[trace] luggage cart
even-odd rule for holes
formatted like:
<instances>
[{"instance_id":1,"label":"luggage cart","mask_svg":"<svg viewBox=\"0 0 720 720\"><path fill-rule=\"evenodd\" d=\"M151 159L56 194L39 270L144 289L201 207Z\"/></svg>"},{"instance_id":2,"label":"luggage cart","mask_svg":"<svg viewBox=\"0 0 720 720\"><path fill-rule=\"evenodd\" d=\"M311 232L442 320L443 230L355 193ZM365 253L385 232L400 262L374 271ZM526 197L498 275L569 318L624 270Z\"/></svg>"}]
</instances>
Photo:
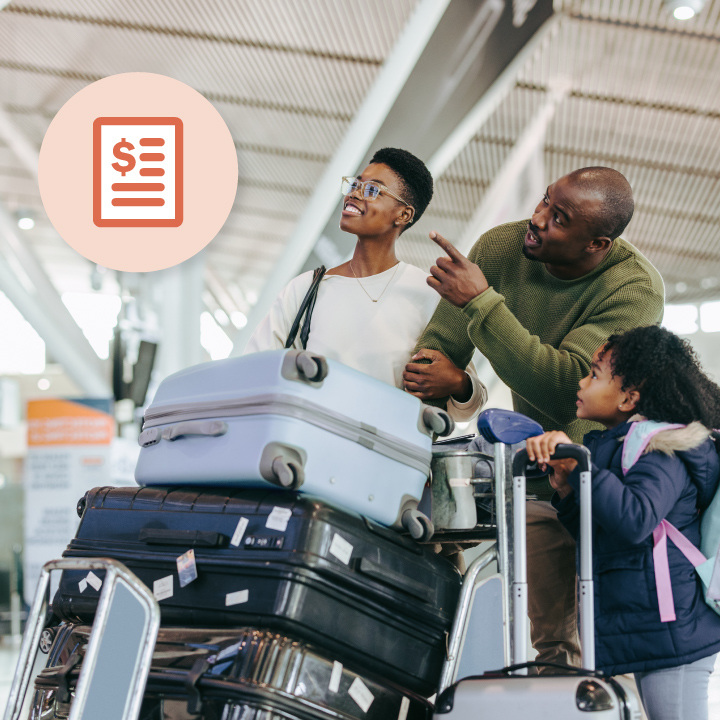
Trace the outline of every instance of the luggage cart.
<instances>
[{"instance_id":1,"label":"luggage cart","mask_svg":"<svg viewBox=\"0 0 720 720\"><path fill-rule=\"evenodd\" d=\"M639 720L641 716L639 699L632 685L624 679L607 677L595 671L592 557L592 522L590 452L585 446L569 444L557 446L554 459L571 458L578 461L580 468L580 568L578 582L580 636L584 668L568 668L567 674L535 677L528 677L527 651L529 642L527 628L526 504L525 479L528 457L525 448L513 453L511 444L519 442L521 437L500 426L494 428L491 418L480 431L495 444L495 484L497 527L495 542L470 565L464 579L459 602L449 640L447 658L442 670L435 712L435 720L473 720L482 706L484 716L515 718L526 717L531 708L541 717L569 718L594 717ZM502 604L504 661L496 671L459 673L463 648L468 638L475 594L482 585L479 575L493 561L497 562L499 578L503 585ZM528 425L526 438L538 433Z\"/></svg>"},{"instance_id":2,"label":"luggage cart","mask_svg":"<svg viewBox=\"0 0 720 720\"><path fill-rule=\"evenodd\" d=\"M49 608L50 579L52 571L78 570L89 573L82 582L94 583L101 582L93 571L105 571L101 595L68 720L135 720L139 713L160 623L160 610L155 598L145 585L119 562L109 559L61 559L48 562L43 567L28 620L3 720L19 720L21 714Z\"/></svg>"},{"instance_id":3,"label":"luggage cart","mask_svg":"<svg viewBox=\"0 0 720 720\"><path fill-rule=\"evenodd\" d=\"M465 574L452 629L448 641L448 649L440 680L440 690L453 683L461 670L463 674L474 674L497 667L522 662L527 658L527 592L525 552L516 552L516 548L525 547L525 481L514 478L513 457L517 444L532 436L542 433L542 426L517 412L499 409L490 409L481 413L478 419L478 428L481 434L493 447L493 456L474 453L475 457L482 457L480 477L472 477L475 498L491 496L493 500L487 517L480 519L475 528L462 530L442 530L435 533L430 542L470 548L484 541L493 541L470 565ZM477 647L466 646L465 641L471 635ZM488 577L486 570L495 563L497 571Z\"/></svg>"}]
</instances>

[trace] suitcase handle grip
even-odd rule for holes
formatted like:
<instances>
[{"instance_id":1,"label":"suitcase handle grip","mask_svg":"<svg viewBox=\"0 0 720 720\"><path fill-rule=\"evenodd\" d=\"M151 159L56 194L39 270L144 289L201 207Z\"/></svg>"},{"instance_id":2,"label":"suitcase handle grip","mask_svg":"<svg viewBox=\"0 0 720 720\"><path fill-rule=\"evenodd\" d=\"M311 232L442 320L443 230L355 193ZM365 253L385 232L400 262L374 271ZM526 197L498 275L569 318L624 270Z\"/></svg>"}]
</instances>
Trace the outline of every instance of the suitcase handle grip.
<instances>
[{"instance_id":1,"label":"suitcase handle grip","mask_svg":"<svg viewBox=\"0 0 720 720\"><path fill-rule=\"evenodd\" d=\"M182 437L194 435L203 436L221 436L227 433L228 427L226 422L218 420L197 420L191 421L179 422L167 428L162 431L162 438L169 441L174 441Z\"/></svg>"},{"instance_id":2,"label":"suitcase handle grip","mask_svg":"<svg viewBox=\"0 0 720 720\"><path fill-rule=\"evenodd\" d=\"M426 602L430 602L432 598L431 590L425 585L408 577L394 572L385 566L376 563L363 556L356 567L360 573L379 581L384 584L394 589L399 589Z\"/></svg>"},{"instance_id":3,"label":"suitcase handle grip","mask_svg":"<svg viewBox=\"0 0 720 720\"><path fill-rule=\"evenodd\" d=\"M580 467L580 472L589 472L591 467L590 452L584 445L563 443L556 446L552 459L560 459L569 458L577 460ZM528 463L527 451L523 448L516 453L513 462L513 476L518 477L525 474L525 469Z\"/></svg>"},{"instance_id":4,"label":"suitcase handle grip","mask_svg":"<svg viewBox=\"0 0 720 720\"><path fill-rule=\"evenodd\" d=\"M227 546L229 542L228 536L212 531L179 530L156 528L145 528L139 532L139 541L151 545L177 545L187 547L220 547Z\"/></svg>"}]
</instances>

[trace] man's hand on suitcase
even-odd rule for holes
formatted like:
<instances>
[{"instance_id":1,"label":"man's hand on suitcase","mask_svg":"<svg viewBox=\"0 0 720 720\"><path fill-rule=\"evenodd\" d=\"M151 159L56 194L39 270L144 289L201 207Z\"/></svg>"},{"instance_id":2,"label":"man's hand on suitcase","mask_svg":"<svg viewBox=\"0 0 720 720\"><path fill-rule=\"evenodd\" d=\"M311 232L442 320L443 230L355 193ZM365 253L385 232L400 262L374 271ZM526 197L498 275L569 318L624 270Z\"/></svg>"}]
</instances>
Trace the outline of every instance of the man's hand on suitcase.
<instances>
[{"instance_id":1,"label":"man's hand on suitcase","mask_svg":"<svg viewBox=\"0 0 720 720\"><path fill-rule=\"evenodd\" d=\"M481 269L463 255L448 241L433 230L428 236L447 253L448 257L439 257L430 270L431 276L427 278L427 283L449 302L458 307L462 307L486 290L489 285Z\"/></svg>"},{"instance_id":2,"label":"man's hand on suitcase","mask_svg":"<svg viewBox=\"0 0 720 720\"><path fill-rule=\"evenodd\" d=\"M403 386L406 391L422 400L443 398L451 396L460 402L467 402L472 395L472 384L466 372L458 368L443 354L437 350L421 349L413 356L403 372ZM431 360L428 364L413 362L421 359Z\"/></svg>"},{"instance_id":3,"label":"man's hand on suitcase","mask_svg":"<svg viewBox=\"0 0 720 720\"><path fill-rule=\"evenodd\" d=\"M544 469L549 465L554 470L549 476L549 483L558 493L562 499L573 491L567 480L569 475L577 465L577 461L572 459L566 459L552 460L551 458L558 444L572 443L571 439L562 431L550 431L542 435L529 438L526 442L526 448L530 462L536 461Z\"/></svg>"}]
</instances>

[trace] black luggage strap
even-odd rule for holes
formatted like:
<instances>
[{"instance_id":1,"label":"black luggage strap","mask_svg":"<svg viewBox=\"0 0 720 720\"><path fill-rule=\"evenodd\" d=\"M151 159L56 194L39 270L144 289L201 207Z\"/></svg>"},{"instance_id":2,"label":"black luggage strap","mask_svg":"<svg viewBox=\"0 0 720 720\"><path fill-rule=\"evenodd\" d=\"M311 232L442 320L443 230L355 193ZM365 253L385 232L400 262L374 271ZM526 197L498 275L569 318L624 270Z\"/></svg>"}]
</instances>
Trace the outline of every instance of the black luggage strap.
<instances>
[{"instance_id":1,"label":"black luggage strap","mask_svg":"<svg viewBox=\"0 0 720 720\"><path fill-rule=\"evenodd\" d=\"M210 664L206 658L198 658L195 662L190 670L186 675L183 684L188 696L187 705L187 710L190 715L199 715L202 713L203 703L201 693L197 686L198 682L204 673L210 668Z\"/></svg>"},{"instance_id":2,"label":"black luggage strap","mask_svg":"<svg viewBox=\"0 0 720 720\"><path fill-rule=\"evenodd\" d=\"M310 330L310 324L320 282L326 271L325 265L314 270L311 284L300 306L285 343L285 348L290 348L294 343L302 322L302 328L300 331L300 340L302 348L306 348ZM305 315L304 323L303 320L303 315Z\"/></svg>"},{"instance_id":3,"label":"black luggage strap","mask_svg":"<svg viewBox=\"0 0 720 720\"><path fill-rule=\"evenodd\" d=\"M55 683L58 703L64 704L69 703L71 698L70 685L70 677L71 672L82 660L81 652L75 651L64 664L48 668L42 669L35 684L40 687Z\"/></svg>"}]
</instances>

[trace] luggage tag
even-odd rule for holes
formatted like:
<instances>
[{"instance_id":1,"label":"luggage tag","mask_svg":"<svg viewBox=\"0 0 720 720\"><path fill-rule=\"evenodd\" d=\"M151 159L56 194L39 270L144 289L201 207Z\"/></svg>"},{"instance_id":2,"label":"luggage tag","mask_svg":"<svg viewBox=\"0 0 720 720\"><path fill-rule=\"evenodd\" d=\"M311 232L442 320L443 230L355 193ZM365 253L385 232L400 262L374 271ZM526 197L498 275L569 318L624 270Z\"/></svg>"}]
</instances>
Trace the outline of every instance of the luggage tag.
<instances>
[{"instance_id":1,"label":"luggage tag","mask_svg":"<svg viewBox=\"0 0 720 720\"><path fill-rule=\"evenodd\" d=\"M249 598L249 590L246 589L226 594L225 601L225 606L227 607L248 602Z\"/></svg>"},{"instance_id":2,"label":"luggage tag","mask_svg":"<svg viewBox=\"0 0 720 720\"><path fill-rule=\"evenodd\" d=\"M407 696L403 696L401 702L400 708L398 716L398 720L406 720L408 713L410 702L409 698Z\"/></svg>"},{"instance_id":3,"label":"luggage tag","mask_svg":"<svg viewBox=\"0 0 720 720\"><path fill-rule=\"evenodd\" d=\"M329 550L329 553L348 566L352 555L353 545L340 535L335 533L331 542Z\"/></svg>"},{"instance_id":4,"label":"luggage tag","mask_svg":"<svg viewBox=\"0 0 720 720\"><path fill-rule=\"evenodd\" d=\"M356 677L348 690L348 694L360 708L366 714L375 698L370 691L360 678Z\"/></svg>"},{"instance_id":5,"label":"luggage tag","mask_svg":"<svg viewBox=\"0 0 720 720\"><path fill-rule=\"evenodd\" d=\"M99 591L102 586L102 580L96 575L90 571L86 577L82 579L79 583L79 589L82 594L87 588L89 584L94 590Z\"/></svg>"},{"instance_id":6,"label":"luggage tag","mask_svg":"<svg viewBox=\"0 0 720 720\"><path fill-rule=\"evenodd\" d=\"M238 522L236 528L230 541L230 545L237 547L239 546L249 523L249 519L245 517L241 517Z\"/></svg>"},{"instance_id":7,"label":"luggage tag","mask_svg":"<svg viewBox=\"0 0 720 720\"><path fill-rule=\"evenodd\" d=\"M269 515L266 522L266 527L270 529L276 530L284 533L292 515L292 509L285 507L281 507L275 506Z\"/></svg>"},{"instance_id":8,"label":"luggage tag","mask_svg":"<svg viewBox=\"0 0 720 720\"><path fill-rule=\"evenodd\" d=\"M158 602L173 596L173 576L171 575L154 581L153 586L153 594Z\"/></svg>"},{"instance_id":9,"label":"luggage tag","mask_svg":"<svg viewBox=\"0 0 720 720\"><path fill-rule=\"evenodd\" d=\"M328 690L333 693L337 693L339 689L343 671L343 664L337 661L334 661L328 686Z\"/></svg>"},{"instance_id":10,"label":"luggage tag","mask_svg":"<svg viewBox=\"0 0 720 720\"><path fill-rule=\"evenodd\" d=\"M198 578L197 568L193 549L191 549L177 558L176 562L178 571L179 581L180 587L184 587L194 580Z\"/></svg>"}]
</instances>

